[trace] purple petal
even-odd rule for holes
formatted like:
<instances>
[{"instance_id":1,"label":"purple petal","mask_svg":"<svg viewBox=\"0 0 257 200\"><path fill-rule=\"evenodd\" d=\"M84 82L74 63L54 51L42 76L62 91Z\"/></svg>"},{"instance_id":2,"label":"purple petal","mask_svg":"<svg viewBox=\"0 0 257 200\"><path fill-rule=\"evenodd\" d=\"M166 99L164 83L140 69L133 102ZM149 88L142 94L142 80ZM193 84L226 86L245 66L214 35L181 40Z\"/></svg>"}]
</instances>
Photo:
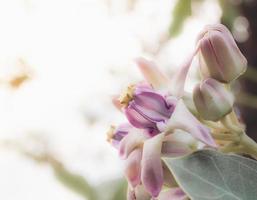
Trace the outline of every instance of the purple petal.
<instances>
[{"instance_id":1,"label":"purple petal","mask_svg":"<svg viewBox=\"0 0 257 200\"><path fill-rule=\"evenodd\" d=\"M142 172L141 176L142 182L145 187L146 191L150 193L153 197L157 197L158 196L163 184L163 172L161 158L161 152L162 142L164 138L164 134L158 134L152 138L145 141L143 148L143 153L142 160L141 165L142 163Z\"/></svg>"},{"instance_id":2,"label":"purple petal","mask_svg":"<svg viewBox=\"0 0 257 200\"><path fill-rule=\"evenodd\" d=\"M119 147L119 152L120 156L122 159L126 159L131 152L136 148L142 145L143 143L147 138L146 134L143 133L142 130L136 129L135 128L127 134L121 141Z\"/></svg>"},{"instance_id":3,"label":"purple petal","mask_svg":"<svg viewBox=\"0 0 257 200\"><path fill-rule=\"evenodd\" d=\"M146 91L138 90L136 89L135 91L134 100L136 104L145 108L146 109L152 110L155 112L160 114L164 117L165 117L169 118L171 114L174 109L175 105L173 104L171 104L169 105L164 97L160 94L154 91Z\"/></svg>"},{"instance_id":4,"label":"purple petal","mask_svg":"<svg viewBox=\"0 0 257 200\"><path fill-rule=\"evenodd\" d=\"M125 114L128 120L134 127L139 128L155 128L156 126L156 124L148 119L137 111L136 109L135 111L135 105L132 101L127 108L125 110Z\"/></svg>"},{"instance_id":5,"label":"purple petal","mask_svg":"<svg viewBox=\"0 0 257 200\"><path fill-rule=\"evenodd\" d=\"M110 140L111 138L111 142L114 147L118 149L119 148L119 144L122 139L133 129L132 125L128 124L129 123L125 123L120 125L115 129L114 127L114 130L113 135L112 133Z\"/></svg>"},{"instance_id":6,"label":"purple petal","mask_svg":"<svg viewBox=\"0 0 257 200\"><path fill-rule=\"evenodd\" d=\"M144 77L148 83L152 85L155 89L159 89L167 87L169 84L169 80L158 68L154 63L142 58L138 58L137 60L136 58L136 62Z\"/></svg>"},{"instance_id":7,"label":"purple petal","mask_svg":"<svg viewBox=\"0 0 257 200\"><path fill-rule=\"evenodd\" d=\"M155 128L155 123L157 122L161 122L161 121L165 122L169 117L166 117L160 113L155 111L156 110L151 110L146 108L142 106L137 105L134 101L133 103L132 101L131 106L135 110L146 119L153 123Z\"/></svg>"},{"instance_id":8,"label":"purple petal","mask_svg":"<svg viewBox=\"0 0 257 200\"><path fill-rule=\"evenodd\" d=\"M176 97L180 97L183 96L184 92L184 87L187 75L192 62L194 57L196 54L198 50L198 46L194 51L189 57L179 70L174 74L171 80L170 86L169 90L170 94Z\"/></svg>"},{"instance_id":9,"label":"purple petal","mask_svg":"<svg viewBox=\"0 0 257 200\"><path fill-rule=\"evenodd\" d=\"M208 145L213 147L217 147L217 146L210 133L210 130L205 126L198 121L186 107L183 102L182 100L179 100L177 105L171 117L167 123L166 130L167 128L170 132L171 131L175 129L180 129L185 131L191 134L192 136Z\"/></svg>"},{"instance_id":10,"label":"purple petal","mask_svg":"<svg viewBox=\"0 0 257 200\"><path fill-rule=\"evenodd\" d=\"M183 189L177 188L172 188L166 191L161 192L158 198L158 200L185 200L187 199L187 195L181 190Z\"/></svg>"},{"instance_id":11,"label":"purple petal","mask_svg":"<svg viewBox=\"0 0 257 200\"><path fill-rule=\"evenodd\" d=\"M135 189L131 189L129 186L127 194L127 200L150 200L151 198L151 196L147 193L142 185L138 185Z\"/></svg>"},{"instance_id":12,"label":"purple petal","mask_svg":"<svg viewBox=\"0 0 257 200\"><path fill-rule=\"evenodd\" d=\"M131 186L131 187L135 188L139 183L140 185L141 179L141 168L142 150L139 148L136 149L130 153L128 157L125 162L125 175L128 181Z\"/></svg>"}]
</instances>

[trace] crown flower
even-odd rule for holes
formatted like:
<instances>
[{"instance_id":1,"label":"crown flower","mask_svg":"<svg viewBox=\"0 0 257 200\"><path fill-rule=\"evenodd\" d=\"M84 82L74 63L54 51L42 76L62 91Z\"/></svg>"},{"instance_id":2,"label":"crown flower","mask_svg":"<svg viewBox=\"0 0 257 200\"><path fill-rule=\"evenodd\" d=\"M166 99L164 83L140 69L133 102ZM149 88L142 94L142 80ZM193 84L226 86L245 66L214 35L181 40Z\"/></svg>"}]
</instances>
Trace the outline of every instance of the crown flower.
<instances>
[{"instance_id":1,"label":"crown flower","mask_svg":"<svg viewBox=\"0 0 257 200\"><path fill-rule=\"evenodd\" d=\"M195 199L199 197L192 190L192 183L195 177L200 184L193 185L201 191L203 182L206 186L211 184L205 184L205 179L212 182L210 174L216 172L220 175L220 171L228 166L226 159L220 157L228 156L216 151L245 153L257 158L257 144L247 136L243 127L233 109L234 97L230 89L231 82L240 76L246 69L246 60L241 53L228 29L221 25L209 25L199 34L195 49L182 66L170 78L164 74L154 62L141 58L135 59L136 63L144 78L142 82L130 84L120 95L115 95L112 100L114 105L126 117L126 122L116 127L112 125L107 134L107 140L117 149L118 153L124 164L124 174L128 183L127 200L180 200ZM192 92L185 92L184 87L189 69L195 55L200 59L200 71L202 75L201 79ZM222 190L218 197L225 195ZM201 150L206 148L213 148L213 150ZM240 157L235 158L230 160L234 162ZM220 158L222 163L215 164ZM203 176L198 172L203 172ZM209 169L204 168L208 165Z\"/></svg>"},{"instance_id":2,"label":"crown flower","mask_svg":"<svg viewBox=\"0 0 257 200\"><path fill-rule=\"evenodd\" d=\"M130 188L128 194L129 198L135 197L137 189L141 185L144 187L144 191L149 195L155 198L159 196L165 181L164 178L163 163L161 159L162 156L175 156L184 155L192 151L188 144L176 140L169 135L179 129L188 133L196 139L212 147L217 147L210 134L210 130L202 124L197 119L187 108L182 100L184 84L192 59L191 57L176 75L171 79L161 72L154 63L140 57L136 62L145 79L145 82L129 85L123 93L119 96L114 96L113 102L116 107L123 112L129 122L116 127L112 127L108 133L108 141L117 148L120 156L124 161L124 174L129 183ZM175 85L174 89L171 84L176 80L180 80Z\"/></svg>"}]
</instances>

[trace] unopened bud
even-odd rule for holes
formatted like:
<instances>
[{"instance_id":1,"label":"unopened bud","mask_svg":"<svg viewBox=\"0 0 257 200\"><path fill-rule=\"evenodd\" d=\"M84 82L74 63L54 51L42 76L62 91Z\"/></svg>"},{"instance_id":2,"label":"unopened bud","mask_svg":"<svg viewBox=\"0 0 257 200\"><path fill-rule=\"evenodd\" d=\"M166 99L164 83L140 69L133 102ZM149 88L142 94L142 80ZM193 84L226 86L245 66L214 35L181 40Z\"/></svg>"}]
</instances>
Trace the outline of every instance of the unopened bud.
<instances>
[{"instance_id":1,"label":"unopened bud","mask_svg":"<svg viewBox=\"0 0 257 200\"><path fill-rule=\"evenodd\" d=\"M217 25L212 25L206 26L206 28L202 31L198 37L197 41L199 46L200 52L200 67L201 73L204 78L213 78L221 82L228 83L237 78L246 71L247 64L247 60L240 51L231 34L228 29L224 26L220 24L215 24Z\"/></svg>"},{"instance_id":2,"label":"unopened bud","mask_svg":"<svg viewBox=\"0 0 257 200\"><path fill-rule=\"evenodd\" d=\"M199 84L194 88L193 95L193 99L196 107L201 117L206 120L216 121L220 119L231 111L234 102L234 98L232 93L221 83L214 79L209 78L205 80Z\"/></svg>"}]
</instances>

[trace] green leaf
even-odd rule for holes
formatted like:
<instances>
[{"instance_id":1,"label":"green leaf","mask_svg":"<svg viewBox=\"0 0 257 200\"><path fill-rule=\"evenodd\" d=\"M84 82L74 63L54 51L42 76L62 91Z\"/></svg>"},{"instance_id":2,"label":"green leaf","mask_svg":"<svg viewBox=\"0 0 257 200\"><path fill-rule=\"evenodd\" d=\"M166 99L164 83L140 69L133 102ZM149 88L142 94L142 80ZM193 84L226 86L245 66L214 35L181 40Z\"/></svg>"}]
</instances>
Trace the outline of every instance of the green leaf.
<instances>
[{"instance_id":1,"label":"green leaf","mask_svg":"<svg viewBox=\"0 0 257 200\"><path fill-rule=\"evenodd\" d=\"M187 156L173 159L171 158L165 158L164 160L167 165L174 175L179 184L192 200L256 200L257 196L257 162L253 160L237 155L227 155L211 150L201 150L193 153Z\"/></svg>"},{"instance_id":2,"label":"green leaf","mask_svg":"<svg viewBox=\"0 0 257 200\"><path fill-rule=\"evenodd\" d=\"M177 36L180 32L181 31L185 20L190 16L191 16L191 0L178 0L177 3L174 8L173 13L173 19L170 25L169 32L171 37Z\"/></svg>"}]
</instances>

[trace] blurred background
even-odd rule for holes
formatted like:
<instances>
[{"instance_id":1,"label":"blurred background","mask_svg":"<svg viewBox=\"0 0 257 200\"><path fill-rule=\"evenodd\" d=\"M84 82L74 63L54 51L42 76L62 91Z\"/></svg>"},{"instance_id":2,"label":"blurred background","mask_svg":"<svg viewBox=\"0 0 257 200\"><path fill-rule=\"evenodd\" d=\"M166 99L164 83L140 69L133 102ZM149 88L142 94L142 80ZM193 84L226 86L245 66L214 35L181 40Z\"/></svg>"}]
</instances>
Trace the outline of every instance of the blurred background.
<instances>
[{"instance_id":1,"label":"blurred background","mask_svg":"<svg viewBox=\"0 0 257 200\"><path fill-rule=\"evenodd\" d=\"M122 177L122 163L118 158L116 150L107 143L105 134L111 124L117 124L126 120L111 104L111 95L118 93L130 83L143 79L132 61L137 57L143 56L154 60L170 76L183 62L193 50L197 34L206 24L223 23L231 30L241 50L250 63L247 72L234 85L238 111L242 119L247 125L247 133L256 140L257 136L257 33L257 0L91 0L0 0L0 141L0 199L9 200L36 200L54 199L77 200L118 200L125 199L126 185ZM186 86L186 90L190 91L199 78L197 69L198 63L194 60Z\"/></svg>"}]
</instances>

